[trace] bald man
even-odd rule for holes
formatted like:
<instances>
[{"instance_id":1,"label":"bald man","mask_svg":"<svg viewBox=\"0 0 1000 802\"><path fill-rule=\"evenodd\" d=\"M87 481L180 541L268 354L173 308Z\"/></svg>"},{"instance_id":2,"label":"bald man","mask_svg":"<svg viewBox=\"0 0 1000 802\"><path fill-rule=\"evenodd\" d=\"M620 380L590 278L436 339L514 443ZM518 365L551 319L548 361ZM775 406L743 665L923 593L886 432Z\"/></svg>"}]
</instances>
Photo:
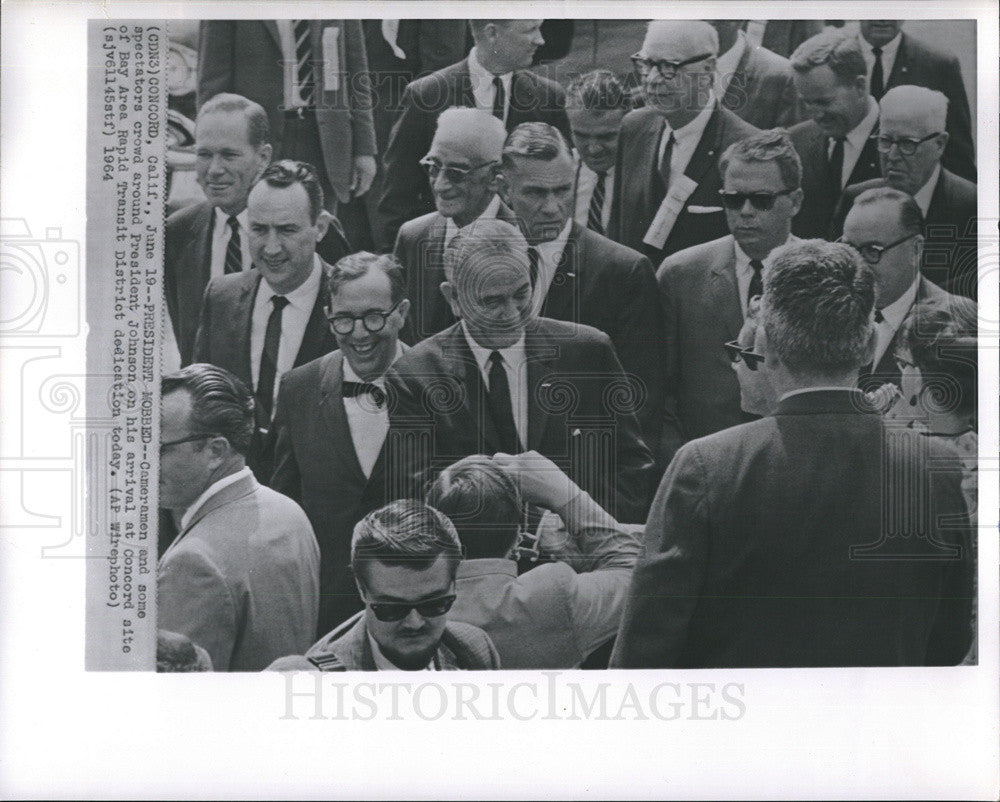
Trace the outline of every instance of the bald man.
<instances>
[{"instance_id":1,"label":"bald man","mask_svg":"<svg viewBox=\"0 0 1000 802\"><path fill-rule=\"evenodd\" d=\"M439 288L444 278L444 250L460 229L479 219L500 219L513 224L516 220L513 213L498 197L498 174L506 132L502 122L484 109L456 108L445 110L439 118L430 149L421 162L433 194L436 210L403 224L396 239L394 254L403 266L407 277L407 295L412 304L410 316L401 336L405 343L412 344L445 328L456 321Z\"/></svg>"},{"instance_id":2,"label":"bald man","mask_svg":"<svg viewBox=\"0 0 1000 802\"><path fill-rule=\"evenodd\" d=\"M886 92L880 103L880 130L878 141L882 178L861 182L847 187L836 210L831 227L831 239L836 239L843 231L844 221L858 196L866 190L886 186L906 192L914 198L924 217L926 245L922 272L931 280L954 293L976 298L975 222L977 215L977 196L976 185L944 168L940 163L950 137L946 130L948 100L941 92L923 87L906 85L895 87Z\"/></svg>"},{"instance_id":3,"label":"bald man","mask_svg":"<svg viewBox=\"0 0 1000 802\"><path fill-rule=\"evenodd\" d=\"M656 265L665 257L685 248L722 237L728 233L726 218L718 193L722 186L717 164L720 155L732 143L759 130L719 104L714 89L719 44L716 30L704 20L651 21L643 45L633 60L642 85L646 106L629 113L623 120L616 163L616 183L608 232L609 237L648 256Z\"/></svg>"}]
</instances>

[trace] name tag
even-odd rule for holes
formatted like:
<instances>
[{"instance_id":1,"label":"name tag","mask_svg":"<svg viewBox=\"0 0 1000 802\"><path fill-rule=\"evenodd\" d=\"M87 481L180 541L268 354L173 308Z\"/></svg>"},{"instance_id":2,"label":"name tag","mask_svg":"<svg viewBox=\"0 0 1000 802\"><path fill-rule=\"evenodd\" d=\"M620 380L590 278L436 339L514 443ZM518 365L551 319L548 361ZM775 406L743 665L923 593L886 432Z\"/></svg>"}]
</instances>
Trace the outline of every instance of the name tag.
<instances>
[{"instance_id":1,"label":"name tag","mask_svg":"<svg viewBox=\"0 0 1000 802\"><path fill-rule=\"evenodd\" d=\"M662 249L684 205L697 186L697 182L686 175L681 175L672 181L670 188L662 202L643 239L644 243L658 249Z\"/></svg>"},{"instance_id":2,"label":"name tag","mask_svg":"<svg viewBox=\"0 0 1000 802\"><path fill-rule=\"evenodd\" d=\"M322 31L323 73L323 81L324 91L338 91L340 79L339 38L340 30L339 26L328 26Z\"/></svg>"}]
</instances>

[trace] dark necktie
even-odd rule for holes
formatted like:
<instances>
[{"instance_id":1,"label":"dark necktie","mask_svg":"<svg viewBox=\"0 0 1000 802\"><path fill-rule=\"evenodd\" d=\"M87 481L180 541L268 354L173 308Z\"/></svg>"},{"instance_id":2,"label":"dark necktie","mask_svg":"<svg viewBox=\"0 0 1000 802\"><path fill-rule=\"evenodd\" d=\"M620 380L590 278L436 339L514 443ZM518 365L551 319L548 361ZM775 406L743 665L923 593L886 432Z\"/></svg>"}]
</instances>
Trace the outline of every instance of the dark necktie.
<instances>
[{"instance_id":1,"label":"dark necktie","mask_svg":"<svg viewBox=\"0 0 1000 802\"><path fill-rule=\"evenodd\" d=\"M529 276L532 289L534 289L537 283L539 270L539 263L540 255L537 249L533 246L528 246L529 268Z\"/></svg>"},{"instance_id":2,"label":"dark necktie","mask_svg":"<svg viewBox=\"0 0 1000 802\"><path fill-rule=\"evenodd\" d=\"M829 180L831 185L836 188L838 195L843 186L842 177L844 158L844 146L845 138L840 137L833 140L834 146L829 158L828 169Z\"/></svg>"},{"instance_id":3,"label":"dark necktie","mask_svg":"<svg viewBox=\"0 0 1000 802\"><path fill-rule=\"evenodd\" d=\"M306 107L315 107L315 80L311 40L311 20L296 20L293 24L297 67L296 73L300 96Z\"/></svg>"},{"instance_id":4,"label":"dark necktie","mask_svg":"<svg viewBox=\"0 0 1000 802\"><path fill-rule=\"evenodd\" d=\"M587 227L592 230L600 234L604 235L604 229L602 221L605 196L605 192L606 172L597 173L597 181L590 202L588 216Z\"/></svg>"},{"instance_id":5,"label":"dark necktie","mask_svg":"<svg viewBox=\"0 0 1000 802\"><path fill-rule=\"evenodd\" d=\"M273 307L267 322L261 359L257 388L255 395L259 412L257 424L266 429L271 420L274 388L277 368L277 361L282 329L282 311L289 302L285 296L273 295L271 299Z\"/></svg>"},{"instance_id":6,"label":"dark necktie","mask_svg":"<svg viewBox=\"0 0 1000 802\"><path fill-rule=\"evenodd\" d=\"M374 384L367 382L362 382L344 381L342 385L343 389L342 394L344 398L358 398L359 396L367 394L371 397L377 407L382 407L386 400L385 392L381 388Z\"/></svg>"},{"instance_id":7,"label":"dark necktie","mask_svg":"<svg viewBox=\"0 0 1000 802\"><path fill-rule=\"evenodd\" d=\"M230 230L230 234L226 250L224 264L224 273L227 274L242 272L242 251L239 233L239 220L234 216L230 216L227 223Z\"/></svg>"},{"instance_id":8,"label":"dark necktie","mask_svg":"<svg viewBox=\"0 0 1000 802\"><path fill-rule=\"evenodd\" d=\"M874 320L876 324L880 324L884 321L884 317L881 309L876 308L874 314Z\"/></svg>"},{"instance_id":9,"label":"dark necktie","mask_svg":"<svg viewBox=\"0 0 1000 802\"><path fill-rule=\"evenodd\" d=\"M493 115L503 122L506 102L504 86L500 76L493 76L493 84L495 91L493 106Z\"/></svg>"},{"instance_id":10,"label":"dark necktie","mask_svg":"<svg viewBox=\"0 0 1000 802\"><path fill-rule=\"evenodd\" d=\"M874 369L874 362L870 362L860 368L859 372L859 376L864 377L870 375ZM881 309L876 308L874 314L874 320L876 325L880 324L885 320Z\"/></svg>"},{"instance_id":11,"label":"dark necktie","mask_svg":"<svg viewBox=\"0 0 1000 802\"><path fill-rule=\"evenodd\" d=\"M669 136L659 167L659 173L665 189L665 191L669 191L672 153L675 142L674 132L671 129Z\"/></svg>"},{"instance_id":12,"label":"dark necktie","mask_svg":"<svg viewBox=\"0 0 1000 802\"><path fill-rule=\"evenodd\" d=\"M753 274L750 281L747 297L748 306L751 298L763 295L763 290L762 275L763 265L760 260L750 259L750 266L753 270Z\"/></svg>"},{"instance_id":13,"label":"dark necktie","mask_svg":"<svg viewBox=\"0 0 1000 802\"><path fill-rule=\"evenodd\" d=\"M884 93L884 81L882 55L882 49L875 46L872 50L875 59L872 71L870 85L870 93L876 100L880 100Z\"/></svg>"},{"instance_id":14,"label":"dark necktie","mask_svg":"<svg viewBox=\"0 0 1000 802\"><path fill-rule=\"evenodd\" d=\"M500 448L507 453L515 454L520 453L521 449L512 410L510 389L506 371L503 365L502 357L498 351L492 351L489 358L491 365L489 376L489 384L488 399L490 412L498 435Z\"/></svg>"}]
</instances>

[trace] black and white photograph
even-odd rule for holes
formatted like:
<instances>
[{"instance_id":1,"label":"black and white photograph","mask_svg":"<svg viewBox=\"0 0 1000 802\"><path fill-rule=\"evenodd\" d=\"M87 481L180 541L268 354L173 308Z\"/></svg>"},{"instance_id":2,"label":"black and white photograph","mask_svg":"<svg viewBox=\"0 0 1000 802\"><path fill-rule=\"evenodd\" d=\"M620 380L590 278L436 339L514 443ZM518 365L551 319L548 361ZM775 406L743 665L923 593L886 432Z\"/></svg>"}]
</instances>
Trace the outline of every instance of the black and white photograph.
<instances>
[{"instance_id":1,"label":"black and white photograph","mask_svg":"<svg viewBox=\"0 0 1000 802\"><path fill-rule=\"evenodd\" d=\"M76 4L65 59L31 53L26 38L53 16L34 3L4 5L4 141L3 278L3 552L0 611L12 617L0 665L0 797L243 797L997 798L998 777L997 310L997 3L884 4L901 19L859 18L877 11L865 3L664 4L328 3ZM62 70L73 111L44 143L12 130ZM76 732L102 735L41 778L42 717L65 708ZM21 199L36 158L72 132L72 151L53 156L74 187L52 204ZM42 636L53 620L21 605L54 586L71 595L74 634ZM55 694L60 664L81 684L72 705L23 697L33 664L48 661L31 694Z\"/></svg>"}]
</instances>

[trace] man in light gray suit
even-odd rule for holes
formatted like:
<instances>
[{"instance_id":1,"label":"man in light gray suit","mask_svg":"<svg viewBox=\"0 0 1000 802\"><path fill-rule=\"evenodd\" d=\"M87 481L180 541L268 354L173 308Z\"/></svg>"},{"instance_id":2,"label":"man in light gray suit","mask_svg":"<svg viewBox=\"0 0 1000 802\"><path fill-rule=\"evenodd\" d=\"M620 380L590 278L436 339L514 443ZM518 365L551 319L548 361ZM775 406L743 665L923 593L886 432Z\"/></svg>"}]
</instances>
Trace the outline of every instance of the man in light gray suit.
<instances>
[{"instance_id":1,"label":"man in light gray suit","mask_svg":"<svg viewBox=\"0 0 1000 802\"><path fill-rule=\"evenodd\" d=\"M159 560L157 580L158 628L178 633L207 650L216 671L260 671L278 657L306 650L315 635L319 585L319 549L306 515L294 501L259 484L244 461L254 430L254 400L247 387L227 370L207 364L195 364L162 379L162 398L159 487L160 503L180 520L180 532Z\"/></svg>"}]
</instances>

